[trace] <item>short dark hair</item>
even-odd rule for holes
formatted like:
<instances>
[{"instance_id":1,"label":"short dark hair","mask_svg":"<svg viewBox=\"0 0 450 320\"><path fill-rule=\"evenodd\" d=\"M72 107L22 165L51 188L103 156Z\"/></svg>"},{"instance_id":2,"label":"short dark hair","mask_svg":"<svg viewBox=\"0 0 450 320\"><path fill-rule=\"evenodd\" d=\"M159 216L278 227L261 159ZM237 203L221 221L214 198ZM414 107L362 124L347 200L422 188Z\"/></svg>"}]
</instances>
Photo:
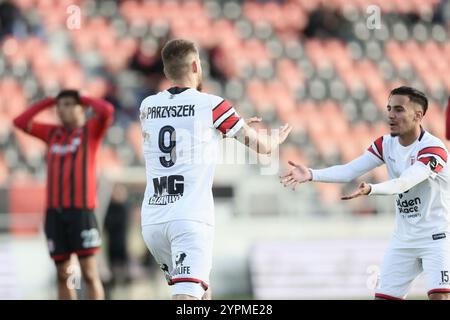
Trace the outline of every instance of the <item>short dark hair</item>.
<instances>
[{"instance_id":1,"label":"short dark hair","mask_svg":"<svg viewBox=\"0 0 450 320\"><path fill-rule=\"evenodd\" d=\"M76 102L80 104L81 102L80 95L78 91L76 90L71 89L67 89L60 91L56 97L57 102L60 98L70 97L74 98Z\"/></svg>"},{"instance_id":2,"label":"short dark hair","mask_svg":"<svg viewBox=\"0 0 450 320\"><path fill-rule=\"evenodd\" d=\"M189 67L189 63L186 59L191 52L195 54L199 52L198 51L196 45L191 41L183 39L174 39L167 42L164 46L161 53L163 62L164 68L168 77L174 79L179 79L183 77L187 71Z\"/></svg>"},{"instance_id":3,"label":"short dark hair","mask_svg":"<svg viewBox=\"0 0 450 320\"><path fill-rule=\"evenodd\" d=\"M392 90L390 93L390 96L395 95L401 95L408 96L410 101L414 102L418 104L422 107L424 116L428 108L428 100L425 94L422 92L418 90L411 87L406 86L402 86Z\"/></svg>"}]
</instances>

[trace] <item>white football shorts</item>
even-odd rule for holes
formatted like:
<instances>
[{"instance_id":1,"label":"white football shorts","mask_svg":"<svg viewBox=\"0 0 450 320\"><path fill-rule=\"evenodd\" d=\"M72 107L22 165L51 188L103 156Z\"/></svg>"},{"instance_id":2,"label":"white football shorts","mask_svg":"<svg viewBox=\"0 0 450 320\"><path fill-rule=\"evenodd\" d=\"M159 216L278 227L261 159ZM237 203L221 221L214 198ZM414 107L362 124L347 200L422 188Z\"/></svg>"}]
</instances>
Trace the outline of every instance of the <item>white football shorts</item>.
<instances>
[{"instance_id":1,"label":"white football shorts","mask_svg":"<svg viewBox=\"0 0 450 320\"><path fill-rule=\"evenodd\" d=\"M391 299L405 299L414 279L420 274L424 272L428 295L435 293L450 293L450 241L446 239L442 239L434 247L416 248L400 248L390 247L386 252L381 269L378 287L375 296L380 298Z\"/></svg>"},{"instance_id":2,"label":"white football shorts","mask_svg":"<svg viewBox=\"0 0 450 320\"><path fill-rule=\"evenodd\" d=\"M170 222L146 225L142 227L142 234L145 242L151 253L164 272L169 285L173 286L172 295L178 295L183 294L192 296L201 299L209 285L209 277L212 265L212 255L214 232L214 227L202 222L187 220L175 220Z\"/></svg>"}]
</instances>

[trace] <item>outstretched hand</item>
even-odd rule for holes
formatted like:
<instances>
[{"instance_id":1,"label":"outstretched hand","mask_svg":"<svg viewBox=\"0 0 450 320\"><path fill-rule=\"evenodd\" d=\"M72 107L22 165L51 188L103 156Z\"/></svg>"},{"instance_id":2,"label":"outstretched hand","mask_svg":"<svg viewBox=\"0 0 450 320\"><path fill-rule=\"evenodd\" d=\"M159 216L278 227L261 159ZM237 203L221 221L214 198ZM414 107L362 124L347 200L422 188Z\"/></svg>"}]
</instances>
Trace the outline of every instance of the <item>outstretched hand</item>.
<instances>
[{"instance_id":1,"label":"outstretched hand","mask_svg":"<svg viewBox=\"0 0 450 320\"><path fill-rule=\"evenodd\" d=\"M285 141L292 129L292 125L291 127L288 123L281 127L280 127L278 135L276 142L279 145L283 143Z\"/></svg>"},{"instance_id":2,"label":"outstretched hand","mask_svg":"<svg viewBox=\"0 0 450 320\"><path fill-rule=\"evenodd\" d=\"M262 119L263 118L258 117L254 116L256 117L252 117L248 119L245 119L245 123L248 125L254 124L257 123L261 123Z\"/></svg>"},{"instance_id":3,"label":"outstretched hand","mask_svg":"<svg viewBox=\"0 0 450 320\"><path fill-rule=\"evenodd\" d=\"M292 187L294 191L296 187L300 184L312 180L312 175L310 170L305 166L300 164L296 164L292 161L288 161L288 162L293 168L286 174L282 176L280 176L280 183L281 183L286 187Z\"/></svg>"},{"instance_id":4,"label":"outstretched hand","mask_svg":"<svg viewBox=\"0 0 450 320\"><path fill-rule=\"evenodd\" d=\"M367 195L369 194L371 190L371 186L368 184L364 182L363 182L359 185L358 189L351 193L351 194L344 196L341 197L341 200L348 200L359 197L360 196Z\"/></svg>"}]
</instances>

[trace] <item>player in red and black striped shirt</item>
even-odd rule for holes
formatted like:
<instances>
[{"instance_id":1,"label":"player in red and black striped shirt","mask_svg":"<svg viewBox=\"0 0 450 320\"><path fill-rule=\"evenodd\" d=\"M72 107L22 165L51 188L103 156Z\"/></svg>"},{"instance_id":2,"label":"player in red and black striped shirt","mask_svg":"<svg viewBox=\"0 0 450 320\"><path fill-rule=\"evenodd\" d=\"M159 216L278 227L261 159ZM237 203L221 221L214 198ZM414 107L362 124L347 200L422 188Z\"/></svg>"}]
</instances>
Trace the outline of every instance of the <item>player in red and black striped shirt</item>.
<instances>
[{"instance_id":1,"label":"player in red and black striped shirt","mask_svg":"<svg viewBox=\"0 0 450 320\"><path fill-rule=\"evenodd\" d=\"M87 286L87 296L91 299L104 299L104 294L94 255L101 245L101 240L94 211L96 204L96 171L95 160L102 138L113 119L113 106L104 100L85 97L80 97L78 91L72 90L64 90L55 98L47 98L33 105L14 120L15 126L47 143L48 147L47 156L47 210L45 222L45 230L50 254L56 265L58 278L58 294L60 299L69 299L76 298L76 291L67 287L68 271L71 253L76 253L79 258L82 274ZM33 117L40 112L55 105L62 125L45 124L33 121ZM86 109L90 105L95 113L92 117L87 118Z\"/></svg>"}]
</instances>

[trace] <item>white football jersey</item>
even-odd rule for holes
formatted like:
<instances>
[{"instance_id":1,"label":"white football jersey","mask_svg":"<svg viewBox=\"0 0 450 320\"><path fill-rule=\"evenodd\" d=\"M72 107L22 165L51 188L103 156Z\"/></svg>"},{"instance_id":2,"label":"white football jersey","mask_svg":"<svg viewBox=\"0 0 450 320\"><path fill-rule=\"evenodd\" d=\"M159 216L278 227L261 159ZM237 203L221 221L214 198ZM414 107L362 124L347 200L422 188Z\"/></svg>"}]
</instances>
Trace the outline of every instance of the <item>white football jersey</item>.
<instances>
[{"instance_id":1,"label":"white football jersey","mask_svg":"<svg viewBox=\"0 0 450 320\"><path fill-rule=\"evenodd\" d=\"M389 177L393 179L397 178L409 167L418 161L430 168L430 177L402 194L397 195L395 200L396 214L395 228L392 240L394 245L398 247L416 247L432 246L438 240L450 236L450 178L447 164L448 152L444 144L441 140L422 129L420 137L413 143L406 147L401 145L398 138L387 135L378 138L368 149L378 160L380 164L386 163Z\"/></svg>"},{"instance_id":2,"label":"white football jersey","mask_svg":"<svg viewBox=\"0 0 450 320\"><path fill-rule=\"evenodd\" d=\"M215 167L218 158L219 142L223 135L233 137L242 127L244 123L229 102L217 96L200 92L192 88L182 88L174 87L143 99L140 108L140 116L143 140L143 148L146 170L147 184L141 210L141 226L183 219L203 222L214 225L214 210L212 189Z\"/></svg>"}]
</instances>

